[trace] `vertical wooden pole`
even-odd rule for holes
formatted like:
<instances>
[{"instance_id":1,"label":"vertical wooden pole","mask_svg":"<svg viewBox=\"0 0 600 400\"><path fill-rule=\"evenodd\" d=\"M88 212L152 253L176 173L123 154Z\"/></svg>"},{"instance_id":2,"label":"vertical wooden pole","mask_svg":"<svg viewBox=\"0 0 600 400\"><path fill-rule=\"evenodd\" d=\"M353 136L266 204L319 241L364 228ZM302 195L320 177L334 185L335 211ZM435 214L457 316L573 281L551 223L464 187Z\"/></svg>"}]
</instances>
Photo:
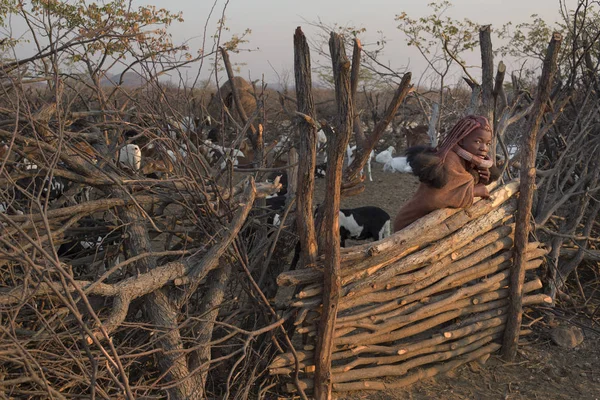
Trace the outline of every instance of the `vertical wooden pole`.
<instances>
[{"instance_id":1,"label":"vertical wooden pole","mask_svg":"<svg viewBox=\"0 0 600 400\"><path fill-rule=\"evenodd\" d=\"M332 386L331 373L331 357L336 319L341 288L340 256L339 212L343 157L352 131L353 119L353 112L350 82L350 63L346 55L343 40L341 36L332 32L329 43L333 67L337 108L337 125L335 134L329 129L325 130L328 134L328 167L326 177L326 198L324 204L324 218L323 222L324 240L324 273L323 306L315 355L314 395L317 400L331 399Z\"/></svg>"},{"instance_id":2,"label":"vertical wooden pole","mask_svg":"<svg viewBox=\"0 0 600 400\"><path fill-rule=\"evenodd\" d=\"M536 173L535 169L537 136L542 120L545 108L549 99L562 38L559 33L554 33L548 47L536 96L525 135L523 139L520 178L520 189L514 238L514 263L510 278L510 299L507 322L503 340L503 359L510 361L515 360L522 317L522 292L525 274L526 256L526 249L530 228L529 223L535 185L535 179Z\"/></svg>"},{"instance_id":3,"label":"vertical wooden pole","mask_svg":"<svg viewBox=\"0 0 600 400\"><path fill-rule=\"evenodd\" d=\"M359 177L360 171L366 163L370 153L374 148L383 134L386 128L391 122L395 116L397 110L407 96L413 89L411 83L412 74L408 71L402 78L397 90L387 108L383 118L375 127L373 132L365 139L364 147L357 147L355 154L355 158L351 165L345 170L345 178L346 182L356 181Z\"/></svg>"},{"instance_id":4,"label":"vertical wooden pole","mask_svg":"<svg viewBox=\"0 0 600 400\"><path fill-rule=\"evenodd\" d=\"M481 27L479 33L482 64L482 79L481 88L482 100L479 113L488 119L492 129L494 129L493 106L494 108L493 92L494 78L493 74L494 70L492 45L491 38L491 25L486 25ZM494 137L490 149L490 156L492 160L495 160L496 152L496 140Z\"/></svg>"},{"instance_id":5,"label":"vertical wooden pole","mask_svg":"<svg viewBox=\"0 0 600 400\"><path fill-rule=\"evenodd\" d=\"M301 249L300 262L301 268L315 263L317 255L317 245L313 214L314 173L316 165L316 158L317 132L314 103L312 91L310 52L306 38L300 27L297 28L294 34L294 63L297 110L311 119L301 121L299 128L300 142L298 152L299 160L297 184L297 207L296 220Z\"/></svg>"},{"instance_id":6,"label":"vertical wooden pole","mask_svg":"<svg viewBox=\"0 0 600 400\"><path fill-rule=\"evenodd\" d=\"M298 152L293 146L288 153L288 165L295 165L295 166L288 170L288 188L286 196L287 197L286 204L296 198L296 194L298 189L298 165L296 165L298 162Z\"/></svg>"},{"instance_id":7,"label":"vertical wooden pole","mask_svg":"<svg viewBox=\"0 0 600 400\"><path fill-rule=\"evenodd\" d=\"M352 57L351 72L351 96L352 101L354 118L353 127L357 148L364 148L365 144L365 135L360 122L359 114L357 108L356 96L358 85L360 70L361 55L362 49L362 45L359 39L355 37Z\"/></svg>"},{"instance_id":8,"label":"vertical wooden pole","mask_svg":"<svg viewBox=\"0 0 600 400\"><path fill-rule=\"evenodd\" d=\"M226 70L227 75L231 86L233 100L243 125L245 125L248 121L248 117L246 114L240 99L239 92L234 82L234 75L230 60L229 59L228 53L224 48L220 47L221 53ZM250 131L248 134L254 149L256 152L258 149L256 135L257 131L252 123L249 127Z\"/></svg>"}]
</instances>

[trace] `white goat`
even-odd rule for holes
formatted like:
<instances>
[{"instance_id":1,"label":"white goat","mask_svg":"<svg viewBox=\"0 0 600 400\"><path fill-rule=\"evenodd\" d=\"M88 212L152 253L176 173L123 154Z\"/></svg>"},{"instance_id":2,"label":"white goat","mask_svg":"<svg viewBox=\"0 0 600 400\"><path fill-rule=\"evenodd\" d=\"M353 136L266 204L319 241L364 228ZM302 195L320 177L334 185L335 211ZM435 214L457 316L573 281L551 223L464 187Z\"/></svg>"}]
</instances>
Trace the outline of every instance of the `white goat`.
<instances>
[{"instance_id":1,"label":"white goat","mask_svg":"<svg viewBox=\"0 0 600 400\"><path fill-rule=\"evenodd\" d=\"M119 149L119 164L127 168L134 169L132 170L137 171L141 168L142 154L141 150L139 146L135 144L128 144Z\"/></svg>"},{"instance_id":2,"label":"white goat","mask_svg":"<svg viewBox=\"0 0 600 400\"><path fill-rule=\"evenodd\" d=\"M317 132L317 147L318 149L324 146L327 142L327 138L323 130L322 129Z\"/></svg>"},{"instance_id":3,"label":"white goat","mask_svg":"<svg viewBox=\"0 0 600 400\"><path fill-rule=\"evenodd\" d=\"M395 157L387 162L383 167L383 171L397 172L406 173L412 173L412 169L407 161L407 157Z\"/></svg>"},{"instance_id":4,"label":"white goat","mask_svg":"<svg viewBox=\"0 0 600 400\"><path fill-rule=\"evenodd\" d=\"M348 145L346 150L347 156L347 166L351 165L354 159L354 154L353 154L357 147L356 145L352 146ZM368 160L366 164L367 168L367 174L369 178L370 181L373 181L372 177L371 166L372 159L373 159L375 155L374 151L371 151ZM364 167L361 171L361 174L364 173Z\"/></svg>"},{"instance_id":5,"label":"white goat","mask_svg":"<svg viewBox=\"0 0 600 400\"><path fill-rule=\"evenodd\" d=\"M396 151L394 146L390 146L385 150L376 155L375 160L378 163L385 164L392 160L393 156L394 155Z\"/></svg>"}]
</instances>

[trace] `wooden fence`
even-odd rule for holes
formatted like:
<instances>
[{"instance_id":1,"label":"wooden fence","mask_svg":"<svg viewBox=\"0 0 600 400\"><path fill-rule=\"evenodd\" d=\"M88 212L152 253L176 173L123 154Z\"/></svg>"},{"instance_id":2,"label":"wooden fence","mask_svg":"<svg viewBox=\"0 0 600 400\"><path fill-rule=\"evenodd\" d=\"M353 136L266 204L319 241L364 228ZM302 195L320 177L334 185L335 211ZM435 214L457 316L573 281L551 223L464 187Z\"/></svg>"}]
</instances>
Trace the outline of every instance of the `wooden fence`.
<instances>
[{"instance_id":1,"label":"wooden fence","mask_svg":"<svg viewBox=\"0 0 600 400\"><path fill-rule=\"evenodd\" d=\"M331 368L333 390L338 392L364 389L379 390L402 387L457 367L473 360L484 359L499 349L507 319L510 273L513 255L514 216L519 183L515 181L495 189L490 199L477 201L469 209L446 209L435 211L390 237L380 241L343 249L341 255L342 289L334 335ZM278 286L297 286L296 293L286 306L296 309L296 333L303 334L303 345L298 337L294 338L300 369L300 387L309 388L313 387L314 361L314 343L321 314L323 283L322 261L318 260L317 267L285 272L278 276ZM549 296L533 293L543 286L532 271L539 267L548 251L537 242L528 244L526 268L528 272L523 289L523 306L550 302ZM290 375L295 371L295 359L291 352L277 357L269 366L271 374ZM296 386L289 384L290 391Z\"/></svg>"}]
</instances>

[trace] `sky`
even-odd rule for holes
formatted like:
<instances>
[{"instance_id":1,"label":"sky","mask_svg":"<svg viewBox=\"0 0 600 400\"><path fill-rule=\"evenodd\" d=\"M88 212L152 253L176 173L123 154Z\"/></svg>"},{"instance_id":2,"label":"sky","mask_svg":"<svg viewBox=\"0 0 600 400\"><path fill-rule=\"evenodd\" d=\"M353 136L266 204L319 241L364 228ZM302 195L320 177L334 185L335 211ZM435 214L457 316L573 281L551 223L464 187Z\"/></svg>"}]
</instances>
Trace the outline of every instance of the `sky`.
<instances>
[{"instance_id":1,"label":"sky","mask_svg":"<svg viewBox=\"0 0 600 400\"><path fill-rule=\"evenodd\" d=\"M217 30L218 21L224 12L227 30L222 32L221 40L226 41L236 34L242 34L247 28L251 31L239 54L230 54L231 61L239 65L239 75L247 79L258 80L264 77L265 81L271 84L293 83L293 33L299 25L309 41L317 41L324 32L312 25L318 21L327 26L339 25L367 29L359 37L367 50L384 35L386 42L384 52L378 56L379 61L398 72L411 71L413 75L412 81L421 84L419 80L426 76L427 63L415 48L407 46L404 34L397 28L399 24L394 18L403 12L415 19L433 13L428 5L432 0L132 0L132 6L151 5L174 12L181 12L185 22L175 22L168 28L175 44L187 43L193 55L203 47L209 51L213 46L213 36ZM467 18L481 25L492 24L492 31L499 30L507 21L515 24L530 21L532 14L537 14L549 24L559 20L560 0L451 0L452 5L444 14L454 19L460 20ZM208 59L200 69L200 64L193 64L180 72L188 82L192 81L200 70L200 79L211 78L211 64ZM463 55L468 65L480 66L480 55L478 49ZM517 60L503 59L509 72L521 65ZM310 54L313 67L320 62L328 66L328 61L320 59L314 51ZM22 59L34 51L33 44L28 44L18 56ZM11 26L17 32L28 32L27 26L22 21ZM578 0L563 0L571 10ZM458 70L449 78L459 81L462 74ZM179 74L174 74L166 78L178 84ZM492 41L495 48L501 44L493 34ZM481 74L475 67L471 73L475 77ZM313 75L313 82L318 80Z\"/></svg>"},{"instance_id":2,"label":"sky","mask_svg":"<svg viewBox=\"0 0 600 400\"><path fill-rule=\"evenodd\" d=\"M425 71L426 63L416 50L408 47L395 19L395 15L405 12L411 17L415 18L431 14L431 9L427 7L429 0L216 0L150 0L141 2L134 0L134 4L149 4L183 13L184 22L175 24L169 29L175 43L187 41L192 49L201 47L203 32L211 7L215 10L208 23L207 39L209 47L213 40L208 37L215 32L216 22L225 8L226 26L230 29L221 36L226 40L248 28L252 31L243 47L251 51L230 55L232 62L245 63L240 72L244 78L261 79L264 73L266 82L279 82L287 75L293 84L293 32L300 25L308 39L317 40L317 28L310 26L310 22L321 21L327 25L354 26L368 30L360 37L364 45L377 40L380 30L388 42L380 60L397 70L407 67L413 74L413 80ZM491 24L494 31L510 20L513 24L529 21L532 14L537 14L551 24L559 19L559 0L454 0L446 15L456 19L468 18L482 25ZM480 55L478 49L465 57L468 63L480 64ZM575 5L576 0L565 0L570 9ZM505 60L510 72L513 60Z\"/></svg>"}]
</instances>

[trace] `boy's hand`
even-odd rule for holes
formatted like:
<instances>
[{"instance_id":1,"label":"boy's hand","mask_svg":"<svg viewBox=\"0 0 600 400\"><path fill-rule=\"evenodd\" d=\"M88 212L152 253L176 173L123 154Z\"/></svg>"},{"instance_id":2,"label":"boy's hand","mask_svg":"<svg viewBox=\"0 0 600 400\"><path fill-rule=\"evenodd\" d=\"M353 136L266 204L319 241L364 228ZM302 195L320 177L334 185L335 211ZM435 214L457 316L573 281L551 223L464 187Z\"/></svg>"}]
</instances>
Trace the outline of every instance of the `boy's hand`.
<instances>
[{"instance_id":1,"label":"boy's hand","mask_svg":"<svg viewBox=\"0 0 600 400\"><path fill-rule=\"evenodd\" d=\"M479 168L478 171L480 179L480 182L485 183L487 184L489 181L491 176L490 173L489 169L485 168Z\"/></svg>"},{"instance_id":2,"label":"boy's hand","mask_svg":"<svg viewBox=\"0 0 600 400\"><path fill-rule=\"evenodd\" d=\"M489 192L486 187L482 184L479 184L475 185L473 193L474 197L480 197L484 199L486 199L490 198L490 196Z\"/></svg>"}]
</instances>

